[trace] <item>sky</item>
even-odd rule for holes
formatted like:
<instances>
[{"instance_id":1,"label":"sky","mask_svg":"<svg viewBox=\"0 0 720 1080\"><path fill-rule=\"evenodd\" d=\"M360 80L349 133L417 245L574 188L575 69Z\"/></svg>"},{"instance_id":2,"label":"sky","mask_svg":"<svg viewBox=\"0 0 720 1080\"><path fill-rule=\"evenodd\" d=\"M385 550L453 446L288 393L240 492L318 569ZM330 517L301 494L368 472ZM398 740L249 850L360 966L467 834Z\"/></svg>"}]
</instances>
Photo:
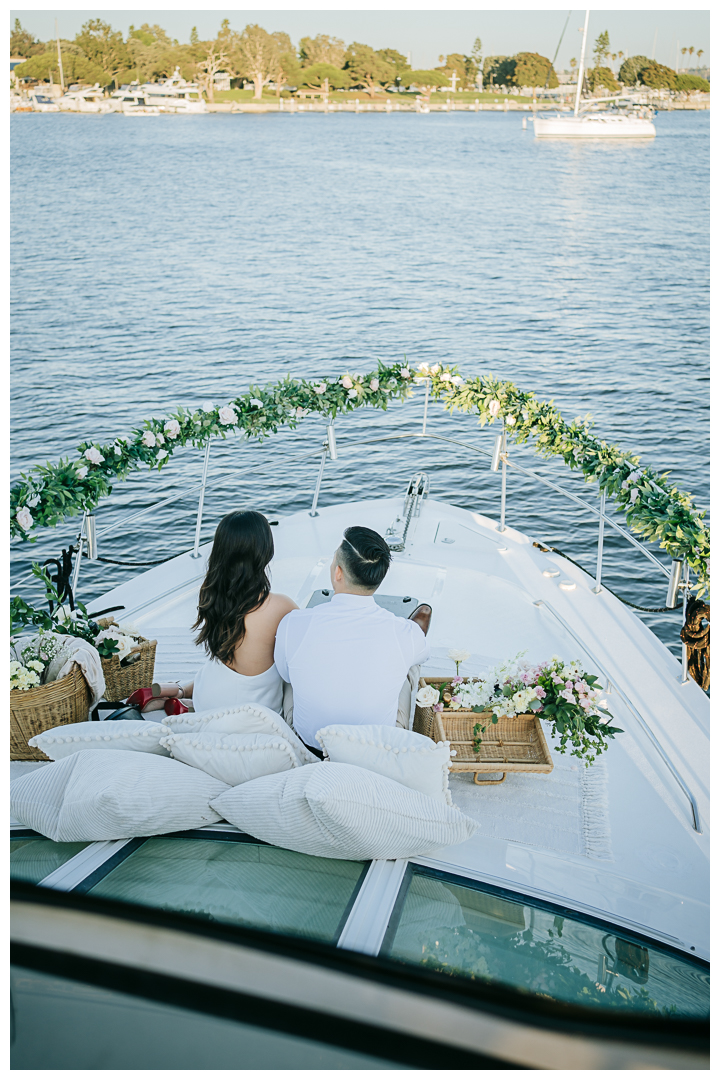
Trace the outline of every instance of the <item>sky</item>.
<instances>
[{"instance_id":1,"label":"sky","mask_svg":"<svg viewBox=\"0 0 720 1080\"><path fill-rule=\"evenodd\" d=\"M24 27L42 41L53 38L56 18L61 38L73 38L87 19L99 16L126 35L129 25L158 24L181 42L188 42L192 26L196 26L201 39L214 39L223 18L229 18L232 28L240 31L247 23L258 23L269 31L284 30L296 44L302 36L325 33L347 42L360 41L376 48L391 47L409 56L413 68L436 67L439 56L452 52L469 53L477 36L481 38L484 55L512 55L520 51L532 51L553 58L568 15L568 9L531 8L494 10L477 4L457 4L452 10L422 9L422 2L405 9L397 2L393 10L361 8L355 10L319 9L305 10L289 3L286 8L217 8L213 10L159 6L119 11L99 1L86 10L12 9L11 24L17 16ZM643 54L675 69L679 48L690 45L704 50L703 65L710 61L710 22L708 9L646 9L618 10L592 8L589 18L588 54L598 33L608 29L612 52L624 51L625 55ZM571 57L579 57L584 10L573 10L556 61L557 69L568 69ZM680 67L687 66L680 55Z\"/></svg>"}]
</instances>

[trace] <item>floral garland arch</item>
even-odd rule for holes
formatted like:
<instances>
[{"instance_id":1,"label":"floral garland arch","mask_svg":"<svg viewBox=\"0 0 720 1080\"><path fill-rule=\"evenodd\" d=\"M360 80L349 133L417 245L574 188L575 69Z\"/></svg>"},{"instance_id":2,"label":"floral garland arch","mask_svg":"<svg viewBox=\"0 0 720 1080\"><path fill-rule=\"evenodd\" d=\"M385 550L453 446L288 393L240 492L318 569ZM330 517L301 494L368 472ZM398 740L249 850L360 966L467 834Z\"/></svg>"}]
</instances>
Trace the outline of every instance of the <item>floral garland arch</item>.
<instances>
[{"instance_id":1,"label":"floral garland arch","mask_svg":"<svg viewBox=\"0 0 720 1080\"><path fill-rule=\"evenodd\" d=\"M203 447L213 437L239 433L263 439L285 425L293 428L310 412L329 420L364 407L387 409L389 401L407 399L414 383L429 381L431 397L449 409L476 414L481 425L503 420L508 437L518 445L534 439L536 452L545 457L560 456L571 469L582 471L587 481L597 483L622 511L631 530L649 541L656 541L673 558L686 559L696 579L693 587L699 598L709 591L709 531L691 496L666 482L667 475L639 465L639 457L594 437L590 419L565 421L552 402L539 401L534 394L488 375L464 379L454 366L422 364L415 372L403 363L379 364L374 372L310 381L288 377L264 388L254 386L222 407L207 406L195 411L179 408L169 417L146 420L129 435L106 444L82 442L78 447L78 458L36 466L11 488L11 537L32 541L35 527L52 526L81 511L91 512L112 489L112 483L145 466L161 471L179 446Z\"/></svg>"}]
</instances>

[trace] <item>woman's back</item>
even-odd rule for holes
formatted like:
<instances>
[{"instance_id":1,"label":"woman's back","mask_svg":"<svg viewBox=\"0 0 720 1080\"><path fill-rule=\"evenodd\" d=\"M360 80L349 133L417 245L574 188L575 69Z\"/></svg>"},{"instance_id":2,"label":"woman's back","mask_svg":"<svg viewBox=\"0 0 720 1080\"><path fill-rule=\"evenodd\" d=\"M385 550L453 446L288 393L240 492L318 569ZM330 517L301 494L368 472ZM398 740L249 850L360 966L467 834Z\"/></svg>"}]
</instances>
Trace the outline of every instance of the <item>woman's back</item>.
<instances>
[{"instance_id":1,"label":"woman's back","mask_svg":"<svg viewBox=\"0 0 720 1080\"><path fill-rule=\"evenodd\" d=\"M270 593L261 606L245 616L245 635L241 642L236 646L232 662L228 665L237 673L248 676L259 675L269 669L273 664L276 631L281 619L289 612L297 608L297 604L290 598L282 594Z\"/></svg>"}]
</instances>

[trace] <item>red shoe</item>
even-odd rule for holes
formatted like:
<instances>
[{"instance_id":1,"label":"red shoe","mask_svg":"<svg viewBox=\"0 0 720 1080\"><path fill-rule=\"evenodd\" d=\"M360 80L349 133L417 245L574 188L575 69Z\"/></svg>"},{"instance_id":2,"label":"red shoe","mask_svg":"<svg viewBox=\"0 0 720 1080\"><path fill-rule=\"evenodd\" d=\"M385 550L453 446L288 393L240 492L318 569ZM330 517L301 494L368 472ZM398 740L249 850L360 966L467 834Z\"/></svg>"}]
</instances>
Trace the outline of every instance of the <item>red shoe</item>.
<instances>
[{"instance_id":1,"label":"red shoe","mask_svg":"<svg viewBox=\"0 0 720 1080\"><path fill-rule=\"evenodd\" d=\"M169 716L182 714L189 711L188 707L178 698L168 698L165 702L165 713Z\"/></svg>"},{"instance_id":2,"label":"red shoe","mask_svg":"<svg viewBox=\"0 0 720 1080\"><path fill-rule=\"evenodd\" d=\"M147 705L154 697L153 693L151 688L140 688L133 692L127 699L127 704L137 706L142 711L145 709Z\"/></svg>"}]
</instances>

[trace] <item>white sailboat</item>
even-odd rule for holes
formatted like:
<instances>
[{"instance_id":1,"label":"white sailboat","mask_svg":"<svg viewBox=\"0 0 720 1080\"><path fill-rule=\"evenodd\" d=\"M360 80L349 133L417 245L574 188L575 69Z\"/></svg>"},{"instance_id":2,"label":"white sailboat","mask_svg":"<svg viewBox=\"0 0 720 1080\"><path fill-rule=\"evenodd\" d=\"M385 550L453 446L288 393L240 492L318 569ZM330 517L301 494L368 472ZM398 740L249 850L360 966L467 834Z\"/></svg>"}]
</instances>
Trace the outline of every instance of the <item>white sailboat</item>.
<instances>
[{"instance_id":1,"label":"white sailboat","mask_svg":"<svg viewBox=\"0 0 720 1080\"><path fill-rule=\"evenodd\" d=\"M581 106L581 100L585 63L587 36L590 11L586 10L574 110L572 117L558 113L554 116L536 116L534 120L535 137L540 138L570 138L589 139L603 138L644 139L656 137L656 130L652 120L652 110L648 116L647 108L627 108L623 110L596 112L589 111L598 103L613 101L619 102L623 100L623 95L588 100Z\"/></svg>"},{"instance_id":2,"label":"white sailboat","mask_svg":"<svg viewBox=\"0 0 720 1080\"><path fill-rule=\"evenodd\" d=\"M395 555L377 601L399 612L424 601L433 607L427 676L455 674L447 648L467 648L466 674L525 649L533 661L551 655L578 658L602 680L623 733L607 750L607 763L586 769L553 752L552 775L515 774L500 787L476 787L461 774L451 775L452 798L481 824L471 839L420 858L360 861L313 857L262 843L225 822L182 834L70 845L54 844L13 821L13 998L17 1029L13 1068L549 1068L554 1069L709 1068L705 1037L709 948L709 701L665 645L602 582L602 529L612 527L672 583L671 571L601 509L513 462L500 435L494 447L434 434L427 424L428 397L421 430L380 436L376 427L347 441L348 450L396 440L411 483L395 497L373 497L371 476L358 477L358 498L324 507L320 496L325 461L344 463L331 423L324 444L311 508L286 515L268 514L274 535L273 586L306 608L331 598L330 561L345 527L362 524L384 534ZM191 632L211 544L200 544L204 492L236 472L210 477L206 450L194 546L94 600L90 610L122 609L122 617L158 643L155 677L160 681L191 678L204 658ZM514 469L586 508L599 522L597 571L593 576L506 521L506 475ZM486 504L467 509L429 496L434 448L451 442L455 452L503 470L499 516ZM252 505L273 505L261 481ZM95 545L86 541L84 557L97 558ZM45 766L13 762L14 771ZM96 537L94 517L82 534Z\"/></svg>"},{"instance_id":3,"label":"white sailboat","mask_svg":"<svg viewBox=\"0 0 720 1080\"><path fill-rule=\"evenodd\" d=\"M103 89L97 83L92 87L85 87L67 91L58 101L59 106L62 111L66 111L99 114L106 114L114 111L114 106L110 100L105 97Z\"/></svg>"}]
</instances>

